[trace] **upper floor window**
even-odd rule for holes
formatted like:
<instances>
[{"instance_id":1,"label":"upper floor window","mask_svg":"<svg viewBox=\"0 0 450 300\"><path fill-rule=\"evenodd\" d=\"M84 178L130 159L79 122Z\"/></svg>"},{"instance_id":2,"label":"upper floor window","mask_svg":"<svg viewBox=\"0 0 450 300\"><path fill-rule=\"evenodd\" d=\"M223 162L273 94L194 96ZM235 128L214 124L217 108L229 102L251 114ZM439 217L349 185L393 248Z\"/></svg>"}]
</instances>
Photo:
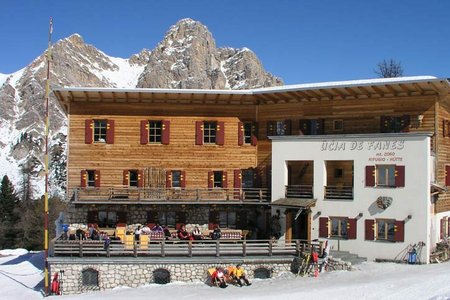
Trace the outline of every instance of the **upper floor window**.
<instances>
[{"instance_id":1,"label":"upper floor window","mask_svg":"<svg viewBox=\"0 0 450 300\"><path fill-rule=\"evenodd\" d=\"M97 143L103 143L114 144L114 120L98 119L92 120L94 119L86 119L85 122L85 143L90 144L94 142Z\"/></svg>"},{"instance_id":2,"label":"upper floor window","mask_svg":"<svg viewBox=\"0 0 450 300\"><path fill-rule=\"evenodd\" d=\"M227 172L223 171L210 171L208 174L208 188L227 188Z\"/></svg>"},{"instance_id":3,"label":"upper floor window","mask_svg":"<svg viewBox=\"0 0 450 300\"><path fill-rule=\"evenodd\" d=\"M124 186L135 187L143 187L144 179L144 174L143 170L124 170L123 173L123 184Z\"/></svg>"},{"instance_id":4,"label":"upper floor window","mask_svg":"<svg viewBox=\"0 0 450 300\"><path fill-rule=\"evenodd\" d=\"M81 170L81 187L100 187L100 171L98 170Z\"/></svg>"},{"instance_id":5,"label":"upper floor window","mask_svg":"<svg viewBox=\"0 0 450 300\"><path fill-rule=\"evenodd\" d=\"M87 186L90 187L95 187L95 170L86 170L87 176Z\"/></svg>"},{"instance_id":6,"label":"upper floor window","mask_svg":"<svg viewBox=\"0 0 450 300\"><path fill-rule=\"evenodd\" d=\"M141 120L141 134L140 141L142 145L150 143L155 144L162 144L167 145L170 141L170 121L166 120Z\"/></svg>"},{"instance_id":7,"label":"upper floor window","mask_svg":"<svg viewBox=\"0 0 450 300\"><path fill-rule=\"evenodd\" d=\"M181 171L171 171L172 173L172 187L181 187Z\"/></svg>"},{"instance_id":8,"label":"upper floor window","mask_svg":"<svg viewBox=\"0 0 450 300\"><path fill-rule=\"evenodd\" d=\"M252 144L253 125L252 123L253 122L244 122L244 144Z\"/></svg>"},{"instance_id":9,"label":"upper floor window","mask_svg":"<svg viewBox=\"0 0 450 300\"><path fill-rule=\"evenodd\" d=\"M214 121L196 121L196 145L211 144L224 145L224 130L225 132L224 122Z\"/></svg>"},{"instance_id":10,"label":"upper floor window","mask_svg":"<svg viewBox=\"0 0 450 300\"><path fill-rule=\"evenodd\" d=\"M223 184L223 172L221 171L214 171L213 187L217 187L222 188Z\"/></svg>"},{"instance_id":11,"label":"upper floor window","mask_svg":"<svg viewBox=\"0 0 450 300\"><path fill-rule=\"evenodd\" d=\"M377 165L375 166L366 166L366 186L391 187L405 187L405 166L393 165Z\"/></svg>"},{"instance_id":12,"label":"upper floor window","mask_svg":"<svg viewBox=\"0 0 450 300\"><path fill-rule=\"evenodd\" d=\"M404 115L400 117L384 116L380 116L380 132L385 133L390 133L407 132L409 131L410 121L410 115Z\"/></svg>"},{"instance_id":13,"label":"upper floor window","mask_svg":"<svg viewBox=\"0 0 450 300\"><path fill-rule=\"evenodd\" d=\"M324 119L305 119L299 121L299 133L302 135L319 135L324 134Z\"/></svg>"},{"instance_id":14,"label":"upper floor window","mask_svg":"<svg viewBox=\"0 0 450 300\"><path fill-rule=\"evenodd\" d=\"M203 143L208 144L215 144L216 142L216 138L217 122L213 121L206 121L204 122L203 123Z\"/></svg>"},{"instance_id":15,"label":"upper floor window","mask_svg":"<svg viewBox=\"0 0 450 300\"><path fill-rule=\"evenodd\" d=\"M281 121L268 121L267 124L267 136L279 136L290 135L291 133L291 120L285 120Z\"/></svg>"},{"instance_id":16,"label":"upper floor window","mask_svg":"<svg viewBox=\"0 0 450 300\"><path fill-rule=\"evenodd\" d=\"M138 185L138 171L136 170L130 170L129 173L129 186L132 187L137 187Z\"/></svg>"}]
</instances>

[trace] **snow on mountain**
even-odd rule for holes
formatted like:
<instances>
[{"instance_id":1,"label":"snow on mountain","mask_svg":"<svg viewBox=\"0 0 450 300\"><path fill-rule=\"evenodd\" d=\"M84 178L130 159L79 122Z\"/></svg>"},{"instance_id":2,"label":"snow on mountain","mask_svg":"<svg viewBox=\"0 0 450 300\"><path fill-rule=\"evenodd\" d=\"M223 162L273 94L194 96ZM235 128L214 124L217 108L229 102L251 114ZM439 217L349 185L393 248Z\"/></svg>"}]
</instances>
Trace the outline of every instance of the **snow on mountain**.
<instances>
[{"instance_id":1,"label":"snow on mountain","mask_svg":"<svg viewBox=\"0 0 450 300\"><path fill-rule=\"evenodd\" d=\"M183 19L170 28L163 39L153 51L145 49L127 59L110 56L91 45L87 44L79 34L74 34L55 43L51 49L50 86L127 88L173 88L236 89L263 87L283 84L281 80L267 73L254 53L247 49L216 48L212 35L204 25L191 19ZM31 190L34 198L41 196L44 188L45 110L45 85L47 72L46 51L26 67L12 74L0 74L0 99L2 106L0 113L0 176L7 175L19 191ZM67 123L65 115L59 106L54 95L50 94L50 133L49 137L50 171L50 193L64 195L65 174Z\"/></svg>"}]
</instances>

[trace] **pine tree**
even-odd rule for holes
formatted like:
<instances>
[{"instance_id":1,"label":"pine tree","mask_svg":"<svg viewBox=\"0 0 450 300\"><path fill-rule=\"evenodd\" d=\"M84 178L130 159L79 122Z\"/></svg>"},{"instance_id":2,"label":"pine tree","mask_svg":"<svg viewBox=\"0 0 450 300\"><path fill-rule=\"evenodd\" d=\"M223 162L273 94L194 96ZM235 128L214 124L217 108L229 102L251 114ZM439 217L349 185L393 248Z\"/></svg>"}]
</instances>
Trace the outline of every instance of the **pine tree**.
<instances>
[{"instance_id":1,"label":"pine tree","mask_svg":"<svg viewBox=\"0 0 450 300\"><path fill-rule=\"evenodd\" d=\"M17 225L20 219L19 213L20 209L20 204L19 199L14 190L14 187L7 176L5 175L2 180L0 190L0 234L1 232L0 241L0 248L14 248L20 231Z\"/></svg>"}]
</instances>

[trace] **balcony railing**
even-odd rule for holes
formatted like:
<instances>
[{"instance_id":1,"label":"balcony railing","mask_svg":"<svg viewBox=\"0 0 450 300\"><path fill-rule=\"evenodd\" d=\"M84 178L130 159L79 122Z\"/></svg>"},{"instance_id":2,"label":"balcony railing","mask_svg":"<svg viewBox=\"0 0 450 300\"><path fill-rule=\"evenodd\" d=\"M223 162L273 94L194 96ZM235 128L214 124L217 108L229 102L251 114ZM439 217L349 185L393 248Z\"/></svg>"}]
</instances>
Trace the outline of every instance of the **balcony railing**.
<instances>
[{"instance_id":1,"label":"balcony railing","mask_svg":"<svg viewBox=\"0 0 450 300\"><path fill-rule=\"evenodd\" d=\"M325 199L333 199L352 200L353 198L353 186L325 186Z\"/></svg>"},{"instance_id":2,"label":"balcony railing","mask_svg":"<svg viewBox=\"0 0 450 300\"><path fill-rule=\"evenodd\" d=\"M313 186L311 185L287 185L286 187L285 194L286 198L312 198L313 196Z\"/></svg>"},{"instance_id":3,"label":"balcony railing","mask_svg":"<svg viewBox=\"0 0 450 300\"><path fill-rule=\"evenodd\" d=\"M77 202L111 202L111 203L124 201L132 203L133 202L188 202L231 201L244 202L268 202L270 199L270 194L268 189L262 188L228 189L217 188L209 189L153 188L117 187L102 187L100 188L75 188L71 196L71 200Z\"/></svg>"}]
</instances>

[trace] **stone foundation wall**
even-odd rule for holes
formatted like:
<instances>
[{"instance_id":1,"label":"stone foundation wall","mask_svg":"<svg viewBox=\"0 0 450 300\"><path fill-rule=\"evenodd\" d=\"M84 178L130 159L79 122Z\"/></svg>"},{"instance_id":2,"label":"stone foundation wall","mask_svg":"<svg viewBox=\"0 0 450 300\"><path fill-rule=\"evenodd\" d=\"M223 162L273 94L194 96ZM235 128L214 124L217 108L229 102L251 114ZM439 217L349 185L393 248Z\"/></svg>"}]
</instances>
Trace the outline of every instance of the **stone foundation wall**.
<instances>
[{"instance_id":1,"label":"stone foundation wall","mask_svg":"<svg viewBox=\"0 0 450 300\"><path fill-rule=\"evenodd\" d=\"M164 264L138 263L122 263L118 262L112 263L79 263L72 261L69 263L51 263L50 269L52 274L64 270L63 281L63 287L64 294L77 294L89 291L111 289L120 286L136 287L156 282L152 272L159 269L167 270L170 274L170 282L176 281L191 282L208 282L208 269L218 266L226 267L232 264L216 264L212 263L206 264L202 263L182 264ZM242 264L246 270L250 279L254 277L254 270L262 268L268 269L273 278L284 272L290 272L292 263L288 263L246 263ZM82 279L82 272L87 269L91 269L98 272L98 286L91 286L83 284Z\"/></svg>"}]
</instances>

